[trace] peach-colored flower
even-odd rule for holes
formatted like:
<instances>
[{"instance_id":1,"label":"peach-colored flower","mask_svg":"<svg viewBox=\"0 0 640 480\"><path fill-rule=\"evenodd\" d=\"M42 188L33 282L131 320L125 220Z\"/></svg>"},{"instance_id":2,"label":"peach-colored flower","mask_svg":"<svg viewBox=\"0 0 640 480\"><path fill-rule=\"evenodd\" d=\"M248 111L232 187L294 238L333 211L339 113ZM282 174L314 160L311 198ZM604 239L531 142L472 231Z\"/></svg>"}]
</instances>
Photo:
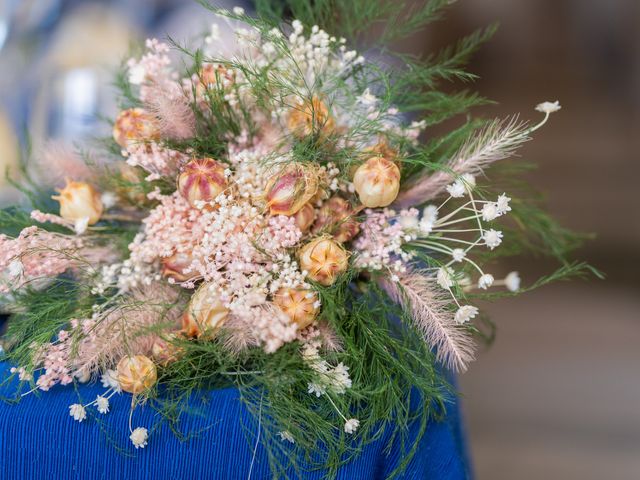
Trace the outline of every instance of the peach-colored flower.
<instances>
[{"instance_id":1,"label":"peach-colored flower","mask_svg":"<svg viewBox=\"0 0 640 480\"><path fill-rule=\"evenodd\" d=\"M338 276L346 270L348 266L348 255L345 249L338 243L330 238L324 237L319 237L304 245L300 250L298 255L301 268L307 272L309 278L323 285L328 286L334 283Z\"/></svg>"},{"instance_id":2,"label":"peach-colored flower","mask_svg":"<svg viewBox=\"0 0 640 480\"><path fill-rule=\"evenodd\" d=\"M189 337L214 336L217 331L224 323L229 315L229 310L222 303L212 291L210 283L204 283L198 289L192 297L186 311L183 315L182 319L183 333Z\"/></svg>"},{"instance_id":3,"label":"peach-colored flower","mask_svg":"<svg viewBox=\"0 0 640 480\"><path fill-rule=\"evenodd\" d=\"M341 243L347 242L355 236L359 231L359 225L354 217L354 213L348 201L340 197L334 196L328 200L319 208L313 228L313 233L325 232L331 234L335 240Z\"/></svg>"},{"instance_id":4,"label":"peach-colored flower","mask_svg":"<svg viewBox=\"0 0 640 480\"><path fill-rule=\"evenodd\" d=\"M318 97L313 97L311 101L305 101L293 108L289 114L288 123L289 129L297 136L301 138L317 133L323 135L327 135L333 132L335 128L335 123L326 105Z\"/></svg>"},{"instance_id":5,"label":"peach-colored flower","mask_svg":"<svg viewBox=\"0 0 640 480\"><path fill-rule=\"evenodd\" d=\"M303 289L281 288L274 297L274 302L291 320L297 324L300 330L312 324L318 314L319 310L318 298L316 293L312 291Z\"/></svg>"},{"instance_id":6,"label":"peach-colored flower","mask_svg":"<svg viewBox=\"0 0 640 480\"><path fill-rule=\"evenodd\" d=\"M147 357L143 355L136 355L129 357L125 357L121 359L117 366L117 376L118 382L122 390L134 394L139 394L151 388L157 382L157 370L155 364Z\"/></svg>"},{"instance_id":7,"label":"peach-colored flower","mask_svg":"<svg viewBox=\"0 0 640 480\"><path fill-rule=\"evenodd\" d=\"M221 64L216 64L211 63L203 65L198 75L199 82L196 86L196 94L204 94L205 91L216 86L225 88L233 84L235 77L234 73Z\"/></svg>"},{"instance_id":8,"label":"peach-colored flower","mask_svg":"<svg viewBox=\"0 0 640 480\"><path fill-rule=\"evenodd\" d=\"M152 356L160 365L165 366L177 360L181 352L181 348L174 344L173 341L177 339L178 335L174 333L170 333L161 338L156 339L152 347L151 352Z\"/></svg>"},{"instance_id":9,"label":"peach-colored flower","mask_svg":"<svg viewBox=\"0 0 640 480\"><path fill-rule=\"evenodd\" d=\"M189 253L178 252L168 257L166 257L161 260L162 266L162 272L163 276L167 277L179 282L185 282L196 278L199 274L195 269L188 273L184 272L192 265L193 258Z\"/></svg>"},{"instance_id":10,"label":"peach-colored flower","mask_svg":"<svg viewBox=\"0 0 640 480\"><path fill-rule=\"evenodd\" d=\"M60 203L60 216L67 220L75 221L88 219L88 224L92 225L98 222L103 212L103 206L99 192L96 191L92 185L82 182L67 181L66 187L58 191L59 195L51 197Z\"/></svg>"},{"instance_id":11,"label":"peach-colored flower","mask_svg":"<svg viewBox=\"0 0 640 480\"><path fill-rule=\"evenodd\" d=\"M310 203L306 203L294 216L296 225L304 234L314 222L316 215L315 209Z\"/></svg>"},{"instance_id":12,"label":"peach-colored flower","mask_svg":"<svg viewBox=\"0 0 640 480\"><path fill-rule=\"evenodd\" d=\"M393 202L398 194L400 186L400 172L398 166L393 162L383 157L371 157L356 170L353 181L354 186L361 202L365 207L372 208L387 206Z\"/></svg>"},{"instance_id":13,"label":"peach-colored flower","mask_svg":"<svg viewBox=\"0 0 640 480\"><path fill-rule=\"evenodd\" d=\"M113 126L113 138L123 149L133 144L151 140L155 140L159 138L159 129L155 118L145 110L141 108L131 108L120 112Z\"/></svg>"}]
</instances>

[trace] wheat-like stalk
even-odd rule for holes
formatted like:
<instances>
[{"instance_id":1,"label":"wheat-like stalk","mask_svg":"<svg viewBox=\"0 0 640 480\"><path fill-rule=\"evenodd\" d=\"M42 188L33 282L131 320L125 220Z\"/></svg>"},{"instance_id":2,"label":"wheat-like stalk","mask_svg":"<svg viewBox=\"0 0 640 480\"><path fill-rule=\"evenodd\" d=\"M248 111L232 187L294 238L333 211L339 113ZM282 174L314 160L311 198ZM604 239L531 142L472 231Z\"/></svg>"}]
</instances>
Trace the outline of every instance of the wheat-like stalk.
<instances>
[{"instance_id":1,"label":"wheat-like stalk","mask_svg":"<svg viewBox=\"0 0 640 480\"><path fill-rule=\"evenodd\" d=\"M483 172L484 168L497 161L511 157L522 144L530 139L529 135L530 130L525 122L520 122L516 116L505 120L494 120L463 145L448 163L444 169L429 175L425 174L410 183L408 187L398 195L395 203L396 207L404 208L421 204L439 195L456 177L467 173L477 175Z\"/></svg>"},{"instance_id":2,"label":"wheat-like stalk","mask_svg":"<svg viewBox=\"0 0 640 480\"><path fill-rule=\"evenodd\" d=\"M449 301L434 288L435 281L423 273L415 271L399 275L399 280L395 282L388 278L381 281L381 285L393 301L397 303L410 313L415 325L421 332L425 341L435 350L437 359L445 366L455 371L465 371L468 365L474 358L474 343L468 334L455 321L453 313L445 308Z\"/></svg>"}]
</instances>

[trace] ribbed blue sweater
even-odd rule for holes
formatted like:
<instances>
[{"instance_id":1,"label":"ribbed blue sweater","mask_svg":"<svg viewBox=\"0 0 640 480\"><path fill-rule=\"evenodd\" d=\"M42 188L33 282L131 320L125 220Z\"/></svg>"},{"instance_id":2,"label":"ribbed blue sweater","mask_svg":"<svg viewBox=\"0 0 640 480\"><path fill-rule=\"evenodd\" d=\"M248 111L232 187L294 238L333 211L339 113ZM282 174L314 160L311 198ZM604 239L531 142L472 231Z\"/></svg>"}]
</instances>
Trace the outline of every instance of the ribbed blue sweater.
<instances>
[{"instance_id":1,"label":"ribbed blue sweater","mask_svg":"<svg viewBox=\"0 0 640 480\"><path fill-rule=\"evenodd\" d=\"M180 441L165 424L150 432L147 448L136 450L128 440L130 395L117 395L111 398L111 412L103 416L91 408L96 418L89 416L80 424L69 416L69 405L78 402L78 394L72 387L55 387L50 392L28 395L16 404L0 403L0 480L45 479L49 480L148 479L248 479L255 446L248 438L245 429L251 422L234 389L215 390L202 395L204 415L184 415L181 428L186 432L200 432L187 441ZM470 478L457 403L449 405L446 421L431 423L420 443L416 454L402 478L409 479L458 480ZM383 438L368 446L358 458L341 468L337 479L384 479L399 464L399 447L387 455L383 450L387 440ZM264 449L260 445L256 452L250 478L259 480L272 478ZM133 416L133 427L158 425L158 414L149 407L137 407ZM105 390L99 385L85 385L78 390L85 403L91 401ZM310 471L301 478L320 479L325 477L325 471ZM0 362L0 380L7 377L9 366ZM1 396L10 396L14 387L6 385L0 389ZM289 478L298 478L292 470ZM123 447L120 452L114 445ZM410 436L415 436L413 427Z\"/></svg>"}]
</instances>

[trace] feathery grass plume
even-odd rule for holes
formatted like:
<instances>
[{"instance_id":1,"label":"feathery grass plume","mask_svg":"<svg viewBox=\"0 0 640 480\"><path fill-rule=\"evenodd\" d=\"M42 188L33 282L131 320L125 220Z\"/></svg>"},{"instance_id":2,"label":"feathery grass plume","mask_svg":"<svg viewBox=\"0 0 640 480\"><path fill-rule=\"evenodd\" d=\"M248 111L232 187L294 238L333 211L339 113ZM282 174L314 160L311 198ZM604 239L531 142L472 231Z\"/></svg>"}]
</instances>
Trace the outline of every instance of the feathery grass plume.
<instances>
[{"instance_id":1,"label":"feathery grass plume","mask_svg":"<svg viewBox=\"0 0 640 480\"><path fill-rule=\"evenodd\" d=\"M475 175L482 173L485 168L495 162L512 156L518 147L530 139L528 125L524 122L520 122L516 116L505 120L494 120L463 145L443 169L431 174L424 173L415 180L411 181L406 189L399 194L395 202L395 206L402 208L418 205L432 199L441 193L447 185L454 181L456 177L468 173Z\"/></svg>"},{"instance_id":2,"label":"feathery grass plume","mask_svg":"<svg viewBox=\"0 0 640 480\"><path fill-rule=\"evenodd\" d=\"M465 371L468 365L474 358L474 346L471 337L455 322L453 313L445 308L450 302L437 293L434 287L435 281L419 272L413 271L400 276L399 281L395 282L385 276L381 281L381 285L393 301L401 305L411 316L416 326L423 334L425 341L436 350L436 358L447 367L460 372Z\"/></svg>"},{"instance_id":3,"label":"feathery grass plume","mask_svg":"<svg viewBox=\"0 0 640 480\"><path fill-rule=\"evenodd\" d=\"M87 181L95 176L95 172L92 172L89 167L83 160L80 155L67 145L60 141L51 140L44 145L37 161L36 171L40 181L45 184L58 186L63 183L65 178L69 178L78 181Z\"/></svg>"},{"instance_id":4,"label":"feathery grass plume","mask_svg":"<svg viewBox=\"0 0 640 480\"><path fill-rule=\"evenodd\" d=\"M196 129L196 121L193 109L187 96L178 92L169 92L160 85L156 84L149 87L149 93L146 97L144 102L146 109L150 112L157 118L160 131L163 137L176 140L182 140L194 137Z\"/></svg>"},{"instance_id":5,"label":"feathery grass plume","mask_svg":"<svg viewBox=\"0 0 640 480\"><path fill-rule=\"evenodd\" d=\"M102 317L95 320L95 324L87 329L77 341L71 343L70 347L76 351L72 356L74 364L79 365L78 374L90 374L110 368L124 355L148 354L157 338L157 331L164 331L167 326L176 325L183 306L178 300L178 293L168 285L156 282L150 285L133 290L128 296L106 311Z\"/></svg>"}]
</instances>

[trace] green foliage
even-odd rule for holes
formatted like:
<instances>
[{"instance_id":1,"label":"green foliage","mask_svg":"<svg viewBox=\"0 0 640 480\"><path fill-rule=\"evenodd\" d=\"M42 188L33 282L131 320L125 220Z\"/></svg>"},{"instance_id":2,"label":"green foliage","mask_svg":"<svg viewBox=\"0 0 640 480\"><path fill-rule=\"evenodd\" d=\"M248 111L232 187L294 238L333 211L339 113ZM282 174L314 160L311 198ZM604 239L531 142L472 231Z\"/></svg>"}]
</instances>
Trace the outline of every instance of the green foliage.
<instances>
[{"instance_id":1,"label":"green foliage","mask_svg":"<svg viewBox=\"0 0 640 480\"><path fill-rule=\"evenodd\" d=\"M329 392L330 402L307 393L307 384L317 381L317 375L300 356L298 343L287 344L274 353L268 354L259 349L249 349L232 356L224 346L224 336L214 341L176 341L175 345L181 352L180 358L161 371L162 397L155 405L180 436L179 419L183 414L198 414L197 400L200 396L199 390L232 386L238 388L241 401L256 420L256 424L248 426L248 441L256 442L254 435L260 435L274 470L280 476L289 465L281 463L283 458L290 460L301 475L299 461L304 460L315 468L327 468L330 477L334 477L339 467L359 453L369 443L381 438L387 439L387 448L398 441L404 454L398 473L410 462L428 421L444 414L447 400L453 392L436 367L433 354L417 332L412 330L404 312L373 284L369 284L365 291L356 290L348 277L333 286L322 290L323 319L334 327L344 346L340 352L323 352L322 356L334 365L341 361L348 365L353 385L343 396ZM335 406L349 419L349 412L358 412L360 427L354 436L346 435L341 428L344 422ZM276 434L285 429L295 438L295 446L280 440ZM420 426L418 436L407 439L409 427L415 421Z\"/></svg>"},{"instance_id":2,"label":"green foliage","mask_svg":"<svg viewBox=\"0 0 640 480\"><path fill-rule=\"evenodd\" d=\"M73 279L65 277L61 277L51 281L49 285L43 288L37 285L29 286L15 293L12 302L14 311L7 325L5 340L7 347L6 358L11 362L24 367L29 371L33 371L36 365L34 356L38 349L34 349L32 345L43 345L49 343L68 322L72 318L90 314L92 302L90 298L82 294L83 286ZM49 280L41 279L38 284Z\"/></svg>"}]
</instances>

